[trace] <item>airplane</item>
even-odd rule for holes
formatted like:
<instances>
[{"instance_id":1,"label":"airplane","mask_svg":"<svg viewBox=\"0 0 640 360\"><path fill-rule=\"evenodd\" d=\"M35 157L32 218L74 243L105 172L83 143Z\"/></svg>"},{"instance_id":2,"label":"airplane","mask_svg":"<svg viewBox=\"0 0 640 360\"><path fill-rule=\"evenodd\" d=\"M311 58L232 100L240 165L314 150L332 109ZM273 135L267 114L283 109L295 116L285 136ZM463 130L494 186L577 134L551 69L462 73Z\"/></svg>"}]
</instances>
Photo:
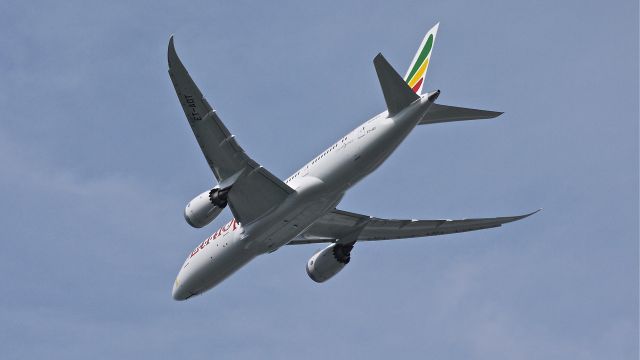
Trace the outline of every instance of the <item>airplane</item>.
<instances>
[{"instance_id":1,"label":"airplane","mask_svg":"<svg viewBox=\"0 0 640 360\"><path fill-rule=\"evenodd\" d=\"M396 220L379 218L336 209L348 189L379 167L397 148L416 126L454 121L495 118L503 113L437 104L440 89L422 94L425 79L439 23L427 32L404 78L400 76L380 53L372 59L387 109L354 129L283 181L252 159L238 143L196 85L176 53L172 34L168 47L168 72L189 124L218 184L197 196L186 205L184 216L188 224L196 228L205 227L228 206L233 216L231 220L202 242L190 253L179 271L172 290L173 300L185 300L213 288L257 256L273 252L285 245L328 243L326 247L311 256L306 265L307 274L313 281L321 283L333 277L349 263L354 245L358 242L434 236L492 228L530 216L536 212L516 216L454 220Z\"/></svg>"}]
</instances>

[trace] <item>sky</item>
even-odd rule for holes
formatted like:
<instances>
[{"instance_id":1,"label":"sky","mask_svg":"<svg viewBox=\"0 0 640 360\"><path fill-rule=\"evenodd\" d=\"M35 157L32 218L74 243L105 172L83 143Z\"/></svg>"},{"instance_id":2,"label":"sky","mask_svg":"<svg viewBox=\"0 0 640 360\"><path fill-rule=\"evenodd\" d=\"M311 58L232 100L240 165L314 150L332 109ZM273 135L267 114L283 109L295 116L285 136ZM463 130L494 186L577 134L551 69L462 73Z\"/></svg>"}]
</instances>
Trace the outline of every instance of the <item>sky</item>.
<instances>
[{"instance_id":1,"label":"sky","mask_svg":"<svg viewBox=\"0 0 640 360\"><path fill-rule=\"evenodd\" d=\"M638 1L420 1L368 2L128 1L0 2L0 166L0 271L5 279L0 298L0 357L4 359L223 358L386 359L390 358L479 359L638 359L638 131ZM177 52L212 105L249 155L280 178L285 178L346 133L385 108L371 60L380 51L401 74L405 72L425 32L437 22L441 22L424 90L441 89L440 103L506 112L499 119L423 126L416 129L384 165L350 191L338 208L380 217L430 219L505 216L545 209L528 219L496 229L420 239L356 244L349 266L328 282L317 285L306 276L305 263L321 245L292 246L261 256L207 294L179 303L170 298L173 280L190 249L231 218L228 210L205 229L192 229L181 215L188 200L216 184L183 115L167 73L166 48L170 34L175 34Z\"/></svg>"}]
</instances>

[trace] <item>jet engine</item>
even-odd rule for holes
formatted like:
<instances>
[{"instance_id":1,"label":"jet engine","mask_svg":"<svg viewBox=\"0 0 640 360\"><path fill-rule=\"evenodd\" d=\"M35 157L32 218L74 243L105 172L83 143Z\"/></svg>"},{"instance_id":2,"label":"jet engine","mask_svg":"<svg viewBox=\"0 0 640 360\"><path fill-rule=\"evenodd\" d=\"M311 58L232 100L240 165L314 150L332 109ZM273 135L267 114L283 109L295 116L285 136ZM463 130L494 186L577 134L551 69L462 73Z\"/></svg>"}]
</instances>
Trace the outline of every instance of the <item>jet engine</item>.
<instances>
[{"instance_id":1,"label":"jet engine","mask_svg":"<svg viewBox=\"0 0 640 360\"><path fill-rule=\"evenodd\" d=\"M315 254L309 259L306 268L307 273L312 280L316 282L321 283L329 279L338 273L350 261L350 253L355 243L345 244L341 244L333 243Z\"/></svg>"},{"instance_id":2,"label":"jet engine","mask_svg":"<svg viewBox=\"0 0 640 360\"><path fill-rule=\"evenodd\" d=\"M196 228L200 228L208 224L216 218L227 205L227 198L230 188L221 189L218 186L208 191L202 193L189 202L186 207L184 213L185 219L189 225Z\"/></svg>"}]
</instances>

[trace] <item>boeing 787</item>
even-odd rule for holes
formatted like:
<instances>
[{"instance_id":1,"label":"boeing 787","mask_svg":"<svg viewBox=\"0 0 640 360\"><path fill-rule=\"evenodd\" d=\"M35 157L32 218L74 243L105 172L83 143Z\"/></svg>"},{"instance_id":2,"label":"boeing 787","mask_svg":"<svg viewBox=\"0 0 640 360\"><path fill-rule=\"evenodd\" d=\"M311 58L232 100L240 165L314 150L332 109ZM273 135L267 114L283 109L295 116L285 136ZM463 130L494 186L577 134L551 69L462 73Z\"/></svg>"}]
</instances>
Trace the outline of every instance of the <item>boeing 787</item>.
<instances>
[{"instance_id":1,"label":"boeing 787","mask_svg":"<svg viewBox=\"0 0 640 360\"><path fill-rule=\"evenodd\" d=\"M352 251L356 242L422 237L463 232L498 227L506 223L522 219L534 213L517 216L452 220L395 220L378 218L337 209L338 204L349 189L380 166L404 140L416 126L453 121L495 118L503 113L436 104L440 91L422 92L438 28L437 23L425 36L404 78L399 75L380 53L373 60L387 109L344 136L283 181L252 159L241 147L195 84L175 51L173 36L169 40L168 54L169 74L189 124L217 182L216 186L200 194L187 204L184 215L190 225L197 228L206 226L228 206L233 216L231 220L202 242L188 255L175 280L172 295L175 300L184 300L211 289L257 256L272 252L285 245L328 243L326 247L313 255L307 262L306 269L311 280L321 283L333 277L349 263Z\"/></svg>"}]
</instances>

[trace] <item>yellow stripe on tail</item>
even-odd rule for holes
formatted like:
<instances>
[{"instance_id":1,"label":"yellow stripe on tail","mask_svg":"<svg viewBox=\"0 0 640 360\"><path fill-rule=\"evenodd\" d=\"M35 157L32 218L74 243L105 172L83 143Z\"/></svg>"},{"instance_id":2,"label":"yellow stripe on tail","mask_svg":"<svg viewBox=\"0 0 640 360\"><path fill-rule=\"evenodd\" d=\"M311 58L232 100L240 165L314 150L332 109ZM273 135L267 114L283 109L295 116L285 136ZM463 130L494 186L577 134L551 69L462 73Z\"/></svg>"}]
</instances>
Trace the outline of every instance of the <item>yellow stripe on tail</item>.
<instances>
[{"instance_id":1,"label":"yellow stripe on tail","mask_svg":"<svg viewBox=\"0 0 640 360\"><path fill-rule=\"evenodd\" d=\"M425 36L405 76L405 80L416 94L420 95L423 87L432 51L439 25L438 22L434 27L429 30Z\"/></svg>"}]
</instances>

